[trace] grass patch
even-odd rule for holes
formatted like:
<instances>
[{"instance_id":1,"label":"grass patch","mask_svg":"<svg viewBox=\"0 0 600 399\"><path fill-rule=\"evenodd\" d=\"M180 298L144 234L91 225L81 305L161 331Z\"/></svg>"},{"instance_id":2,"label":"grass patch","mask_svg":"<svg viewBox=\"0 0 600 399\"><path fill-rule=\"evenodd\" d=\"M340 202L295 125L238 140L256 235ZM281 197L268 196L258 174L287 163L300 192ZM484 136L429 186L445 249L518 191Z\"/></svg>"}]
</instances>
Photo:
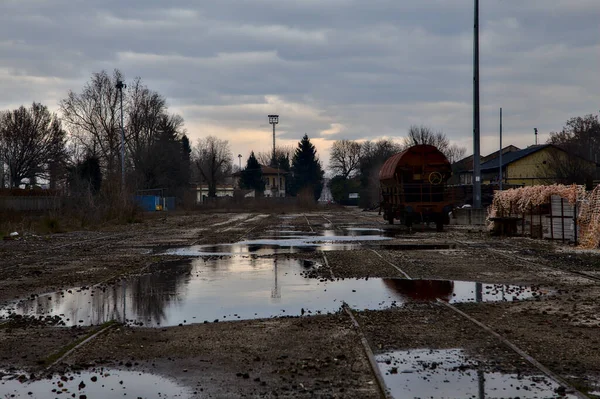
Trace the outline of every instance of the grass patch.
<instances>
[{"instance_id":1,"label":"grass patch","mask_svg":"<svg viewBox=\"0 0 600 399\"><path fill-rule=\"evenodd\" d=\"M590 393L598 390L596 389L580 379L574 378L566 378L565 380L574 388L579 391L587 395L591 398L600 398L600 396L596 394L594 394Z\"/></svg>"},{"instance_id":2,"label":"grass patch","mask_svg":"<svg viewBox=\"0 0 600 399\"><path fill-rule=\"evenodd\" d=\"M50 355L44 359L38 361L38 364L48 366L52 365L67 353L74 348L98 332L111 327L119 323L111 319L111 321L106 322L82 337L74 341L62 348L58 351Z\"/></svg>"},{"instance_id":3,"label":"grass patch","mask_svg":"<svg viewBox=\"0 0 600 399\"><path fill-rule=\"evenodd\" d=\"M40 228L39 229L40 232L45 231L50 234L62 232L58 218L50 216L47 216L42 219Z\"/></svg>"}]
</instances>

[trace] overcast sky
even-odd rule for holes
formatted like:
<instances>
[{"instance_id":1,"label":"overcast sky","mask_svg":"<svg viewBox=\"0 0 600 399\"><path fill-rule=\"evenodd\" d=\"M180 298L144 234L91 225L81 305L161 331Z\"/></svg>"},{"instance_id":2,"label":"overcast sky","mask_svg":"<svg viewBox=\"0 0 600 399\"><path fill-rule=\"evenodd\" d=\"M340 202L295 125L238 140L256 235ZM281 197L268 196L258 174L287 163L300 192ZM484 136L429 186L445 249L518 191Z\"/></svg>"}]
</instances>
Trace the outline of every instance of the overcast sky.
<instances>
[{"instance_id":1,"label":"overcast sky","mask_svg":"<svg viewBox=\"0 0 600 399\"><path fill-rule=\"evenodd\" d=\"M279 113L278 140L284 144L294 144L307 132L325 164L332 141L342 139L402 138L411 124L423 124L445 132L451 140L472 150L472 68L473 0L181 0L177 1L149 0L0 0L0 109L12 108L35 101L45 103L54 110L70 89L78 92L94 71L120 69L129 81L136 76L167 98L171 110L184 116L189 136L194 140L212 134L229 140L234 154L242 153L244 162L250 150L263 151L271 146L271 133L266 114ZM481 60L482 154L495 150L498 144L498 109L504 107L504 143L524 147L534 143L533 127L537 127L544 142L549 132L560 129L568 118L600 111L600 0L481 0Z\"/></svg>"}]
</instances>

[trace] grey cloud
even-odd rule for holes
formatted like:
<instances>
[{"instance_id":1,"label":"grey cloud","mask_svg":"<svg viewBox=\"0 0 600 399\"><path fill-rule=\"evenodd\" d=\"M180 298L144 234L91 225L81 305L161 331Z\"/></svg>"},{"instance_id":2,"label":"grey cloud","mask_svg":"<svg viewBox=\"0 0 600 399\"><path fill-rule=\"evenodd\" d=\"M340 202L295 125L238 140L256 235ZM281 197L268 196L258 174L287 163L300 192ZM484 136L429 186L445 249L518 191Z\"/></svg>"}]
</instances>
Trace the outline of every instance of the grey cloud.
<instances>
[{"instance_id":1,"label":"grey cloud","mask_svg":"<svg viewBox=\"0 0 600 399\"><path fill-rule=\"evenodd\" d=\"M264 129L264 114L269 109L282 114L280 134L283 139L297 139L304 133L330 141L340 138L363 139L384 136L401 137L412 123L425 123L444 131L454 140L469 143L471 131L472 0L315 0L293 1L260 0L178 1L147 0L143 1L4 0L0 6L0 91L11 94L0 100L0 108L43 100L52 106L65 96L68 89L79 90L93 72L120 68L129 80L138 75L153 89L165 94L174 110L180 110L189 123L190 135L210 134L203 126L224 125L233 129ZM507 110L507 137L521 138L535 126L545 132L559 129L569 116L597 111L599 101L597 20L600 16L600 4L595 0L538 0L518 1L496 0L482 2L481 82L482 86L482 126L489 143L497 129L497 109L503 105ZM319 134L334 125L342 128L338 134ZM269 102L272 95L278 98L276 103Z\"/></svg>"}]
</instances>

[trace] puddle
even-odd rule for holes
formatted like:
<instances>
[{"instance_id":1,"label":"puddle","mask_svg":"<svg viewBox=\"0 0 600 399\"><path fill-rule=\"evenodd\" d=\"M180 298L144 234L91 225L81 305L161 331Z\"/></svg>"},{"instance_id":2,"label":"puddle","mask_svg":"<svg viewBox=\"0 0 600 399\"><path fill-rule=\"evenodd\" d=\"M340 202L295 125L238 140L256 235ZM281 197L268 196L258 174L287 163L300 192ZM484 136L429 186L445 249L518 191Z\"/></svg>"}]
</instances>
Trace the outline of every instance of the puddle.
<instances>
[{"instance_id":1,"label":"puddle","mask_svg":"<svg viewBox=\"0 0 600 399\"><path fill-rule=\"evenodd\" d=\"M192 323L305 315L337 312L344 301L357 310L387 308L414 301L432 301L438 298L453 302L494 301L524 299L545 293L533 288L463 282L367 278L327 281L305 277L318 265L311 261L233 256L214 259L199 258L157 265L145 274L131 277L111 286L82 289L70 289L19 301L0 311L0 316L23 315L45 318L59 316L61 325L97 325L110 320L125 321L131 324L149 326L169 326Z\"/></svg>"},{"instance_id":2,"label":"puddle","mask_svg":"<svg viewBox=\"0 0 600 399\"><path fill-rule=\"evenodd\" d=\"M246 240L230 244L206 245L199 245L180 248L173 248L168 250L163 254L183 256L217 256L241 254L269 255L287 253L296 253L337 250L350 250L360 248L362 242L367 242L389 240L390 238L375 234L358 234L358 232L350 232L346 235L337 235L331 230L325 230L322 235L306 235L296 232L282 233L252 240Z\"/></svg>"},{"instance_id":3,"label":"puddle","mask_svg":"<svg viewBox=\"0 0 600 399\"><path fill-rule=\"evenodd\" d=\"M559 396L554 390L560 386L543 375L520 374L508 374L492 371L469 358L462 349L451 349L439 350L419 349L408 351L396 351L377 355L376 360L389 390L394 398L511 398L576 398L575 395Z\"/></svg>"},{"instance_id":4,"label":"puddle","mask_svg":"<svg viewBox=\"0 0 600 399\"><path fill-rule=\"evenodd\" d=\"M404 302L411 301L434 301L438 298L453 303L478 302L508 302L527 299L551 293L547 290L536 287L498 284L488 284L473 282L457 281L433 280L382 279L382 282L390 289L399 295Z\"/></svg>"},{"instance_id":5,"label":"puddle","mask_svg":"<svg viewBox=\"0 0 600 399\"><path fill-rule=\"evenodd\" d=\"M336 230L326 229L317 235L313 232L299 231L289 228L285 228L281 230L267 230L264 235L251 239L229 244L205 245L199 245L169 249L165 251L164 248L155 248L154 253L183 256L216 256L253 254L259 256L290 253L305 253L318 251L347 250L359 249L362 245L375 246L382 249L437 249L452 248L448 245L418 244L394 244L387 248L382 244L372 244L392 239L398 235L398 231L388 231L377 228L356 228L348 227Z\"/></svg>"},{"instance_id":6,"label":"puddle","mask_svg":"<svg viewBox=\"0 0 600 399\"><path fill-rule=\"evenodd\" d=\"M18 379L19 375L4 376L0 381L0 397L7 398L48 398L52 397L101 398L121 398L125 397L140 398L192 398L192 393L186 388L179 386L170 380L156 375L131 371L101 369L94 372L69 373L62 376L56 375L49 379L34 380Z\"/></svg>"}]
</instances>

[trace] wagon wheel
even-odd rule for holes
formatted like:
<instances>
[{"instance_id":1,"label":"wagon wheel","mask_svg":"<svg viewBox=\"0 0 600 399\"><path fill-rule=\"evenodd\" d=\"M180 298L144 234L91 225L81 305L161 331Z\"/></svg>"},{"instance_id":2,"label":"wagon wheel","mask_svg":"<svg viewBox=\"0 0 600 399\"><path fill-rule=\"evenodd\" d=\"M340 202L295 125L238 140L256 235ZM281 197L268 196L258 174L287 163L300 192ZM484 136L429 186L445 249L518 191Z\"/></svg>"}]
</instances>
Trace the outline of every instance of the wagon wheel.
<instances>
[{"instance_id":1,"label":"wagon wheel","mask_svg":"<svg viewBox=\"0 0 600 399\"><path fill-rule=\"evenodd\" d=\"M443 179L443 177L440 173L436 171L437 172L431 172L428 179L431 185L438 185L442 183Z\"/></svg>"}]
</instances>

